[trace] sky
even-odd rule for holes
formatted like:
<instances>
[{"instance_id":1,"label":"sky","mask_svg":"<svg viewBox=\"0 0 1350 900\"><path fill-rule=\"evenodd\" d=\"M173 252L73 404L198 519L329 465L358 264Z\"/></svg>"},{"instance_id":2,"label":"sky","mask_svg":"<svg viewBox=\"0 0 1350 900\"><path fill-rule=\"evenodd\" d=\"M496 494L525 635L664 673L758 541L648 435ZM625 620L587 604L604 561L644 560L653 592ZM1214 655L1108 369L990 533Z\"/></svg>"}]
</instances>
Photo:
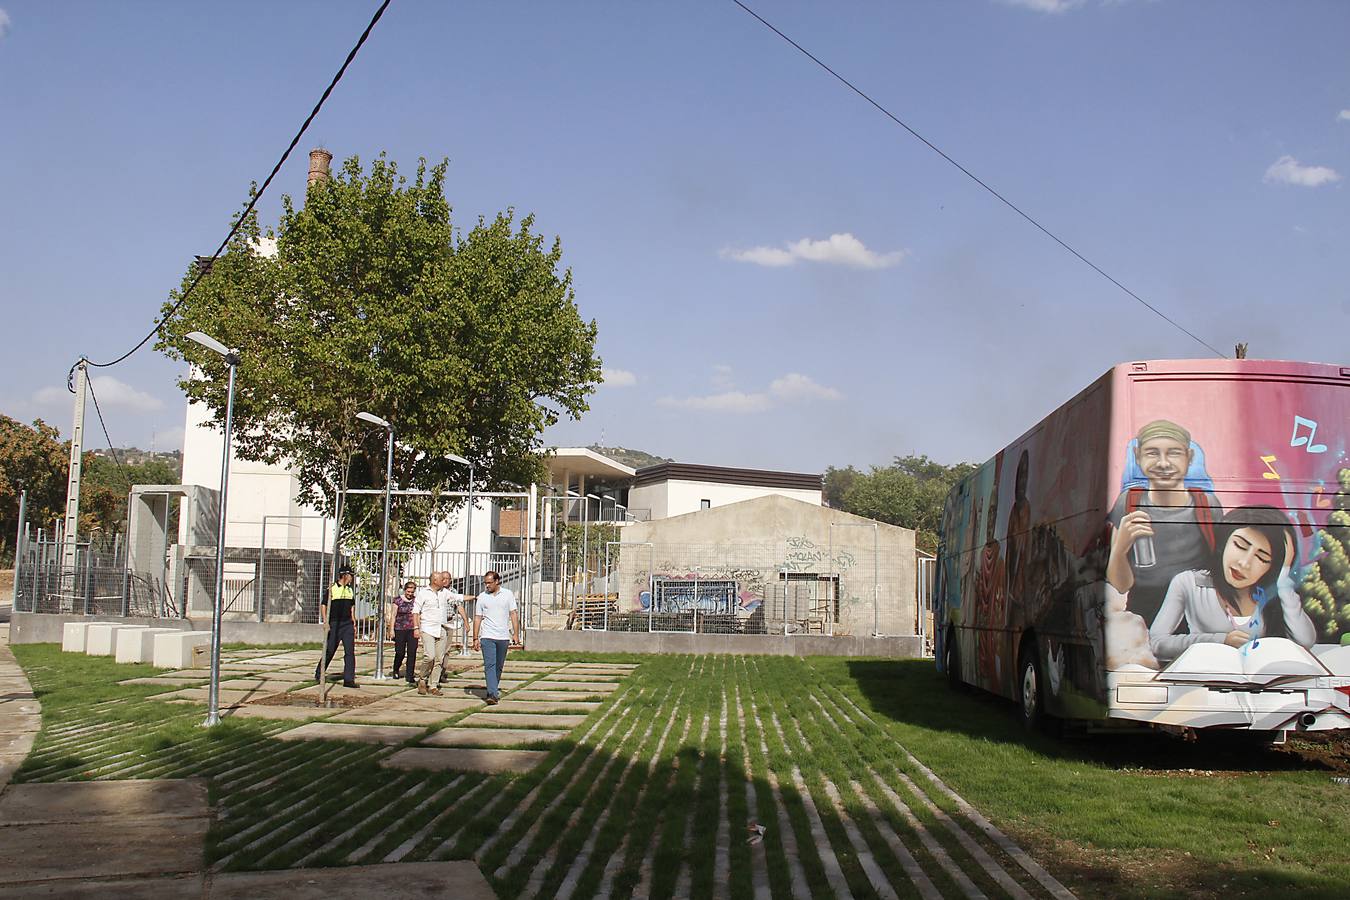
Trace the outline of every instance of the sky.
<instances>
[{"instance_id":1,"label":"sky","mask_svg":"<svg viewBox=\"0 0 1350 900\"><path fill-rule=\"evenodd\" d=\"M282 193L302 195L311 146L368 159L383 151L411 172L419 156L450 159L447 193L462 226L511 206L560 239L583 317L597 321L606 378L581 421L560 424L545 436L549 444L626 446L692 463L810 472L922 453L944 462L984 460L1113 365L1130 360L1213 356L1206 347L1154 315L731 2L441 3L395 0L260 206L263 223L275 223ZM747 0L747 4L1108 274L1224 354L1244 340L1255 357L1346 363L1350 344L1350 54L1350 4L1157 0L977 0L821 3ZM66 372L81 354L99 362L122 354L144 335L193 256L214 250L254 181L262 181L369 19L376 2L126 3L0 0L0 308L10 338L0 358L0 413L71 429ZM184 418L179 365L147 348L94 379L116 445L180 447ZM87 447L106 444L91 414Z\"/></svg>"}]
</instances>

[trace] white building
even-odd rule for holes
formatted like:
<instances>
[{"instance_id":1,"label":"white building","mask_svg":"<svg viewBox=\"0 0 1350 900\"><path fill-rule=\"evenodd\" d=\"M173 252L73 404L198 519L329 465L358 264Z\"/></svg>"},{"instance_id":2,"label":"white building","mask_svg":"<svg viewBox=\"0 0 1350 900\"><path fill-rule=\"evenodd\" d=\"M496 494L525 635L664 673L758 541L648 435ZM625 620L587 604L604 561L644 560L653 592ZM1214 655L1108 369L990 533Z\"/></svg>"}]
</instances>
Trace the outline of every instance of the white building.
<instances>
[{"instance_id":1,"label":"white building","mask_svg":"<svg viewBox=\"0 0 1350 900\"><path fill-rule=\"evenodd\" d=\"M639 519L659 520L767 496L781 496L819 506L823 505L823 483L821 475L674 463L665 463L638 470L627 493L629 507Z\"/></svg>"}]
</instances>

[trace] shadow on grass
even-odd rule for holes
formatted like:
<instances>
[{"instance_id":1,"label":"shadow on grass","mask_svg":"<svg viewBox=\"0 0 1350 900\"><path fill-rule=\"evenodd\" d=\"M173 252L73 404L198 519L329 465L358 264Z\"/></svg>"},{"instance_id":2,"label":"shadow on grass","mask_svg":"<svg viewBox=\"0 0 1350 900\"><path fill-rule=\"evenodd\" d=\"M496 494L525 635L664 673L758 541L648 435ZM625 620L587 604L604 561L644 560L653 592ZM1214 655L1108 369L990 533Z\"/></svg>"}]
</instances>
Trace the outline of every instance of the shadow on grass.
<instances>
[{"instance_id":1,"label":"shadow on grass","mask_svg":"<svg viewBox=\"0 0 1350 900\"><path fill-rule=\"evenodd\" d=\"M847 675L876 712L891 721L939 732L950 732L985 741L1023 745L1047 757L1069 761L1083 761L1117 768L1152 770L1182 774L1191 771L1242 773L1284 771L1350 771L1344 737L1293 736L1285 746L1274 746L1252 741L1235 732L1209 733L1194 741L1155 731L1079 734L1061 737L1029 733L1022 727L1013 702L974 688L964 692L951 689L929 660L851 660L845 663Z\"/></svg>"}]
</instances>

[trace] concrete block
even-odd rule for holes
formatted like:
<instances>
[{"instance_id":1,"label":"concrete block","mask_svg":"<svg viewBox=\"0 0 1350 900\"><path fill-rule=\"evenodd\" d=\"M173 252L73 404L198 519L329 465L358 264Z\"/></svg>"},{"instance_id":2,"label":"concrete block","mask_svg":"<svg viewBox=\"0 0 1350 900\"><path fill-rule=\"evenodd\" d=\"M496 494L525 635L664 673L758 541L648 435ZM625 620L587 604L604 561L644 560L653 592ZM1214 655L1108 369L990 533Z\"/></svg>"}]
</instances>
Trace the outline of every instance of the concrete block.
<instances>
[{"instance_id":1,"label":"concrete block","mask_svg":"<svg viewBox=\"0 0 1350 900\"><path fill-rule=\"evenodd\" d=\"M190 668L193 664L193 647L209 647L211 639L210 632L167 632L153 636L153 652L152 663L158 668L183 669Z\"/></svg>"},{"instance_id":2,"label":"concrete block","mask_svg":"<svg viewBox=\"0 0 1350 900\"><path fill-rule=\"evenodd\" d=\"M330 740L388 744L402 744L424 733L426 728L355 724L347 725L323 722L310 724L282 732L275 737L280 740Z\"/></svg>"},{"instance_id":3,"label":"concrete block","mask_svg":"<svg viewBox=\"0 0 1350 900\"><path fill-rule=\"evenodd\" d=\"M488 773L529 771L548 755L547 751L513 750L465 748L416 747L403 749L381 760L381 765L388 768L468 771Z\"/></svg>"},{"instance_id":4,"label":"concrete block","mask_svg":"<svg viewBox=\"0 0 1350 900\"><path fill-rule=\"evenodd\" d=\"M176 629L158 628L124 627L117 632L115 658L118 663L138 663L153 661L153 635L176 631Z\"/></svg>"},{"instance_id":5,"label":"concrete block","mask_svg":"<svg viewBox=\"0 0 1350 900\"><path fill-rule=\"evenodd\" d=\"M85 621L73 621L64 623L62 635L62 651L67 652L76 652L83 653L87 647L88 628L92 623Z\"/></svg>"},{"instance_id":6,"label":"concrete block","mask_svg":"<svg viewBox=\"0 0 1350 900\"><path fill-rule=\"evenodd\" d=\"M111 656L115 653L117 636L120 631L128 629L144 630L145 626L141 625L127 625L120 623L92 623L88 628L85 654L93 656Z\"/></svg>"},{"instance_id":7,"label":"concrete block","mask_svg":"<svg viewBox=\"0 0 1350 900\"><path fill-rule=\"evenodd\" d=\"M569 731L554 731L537 729L475 728L453 727L437 731L421 743L425 746L450 747L511 747L516 745L558 741L568 735Z\"/></svg>"}]
</instances>

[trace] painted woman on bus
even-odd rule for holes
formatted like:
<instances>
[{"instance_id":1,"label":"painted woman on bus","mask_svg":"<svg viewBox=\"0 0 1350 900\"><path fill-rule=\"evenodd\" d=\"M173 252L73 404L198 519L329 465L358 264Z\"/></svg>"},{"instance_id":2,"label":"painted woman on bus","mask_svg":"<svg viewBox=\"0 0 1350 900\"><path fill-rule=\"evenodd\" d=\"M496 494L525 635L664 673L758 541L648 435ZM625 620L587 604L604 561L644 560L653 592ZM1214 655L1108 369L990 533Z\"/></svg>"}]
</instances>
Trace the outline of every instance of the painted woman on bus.
<instances>
[{"instance_id":1,"label":"painted woman on bus","mask_svg":"<svg viewBox=\"0 0 1350 900\"><path fill-rule=\"evenodd\" d=\"M1112 527L1106 579L1115 589L1128 596L1128 609L1150 623L1156 617L1174 575L1203 565L1215 549L1214 525L1224 513L1204 468L1202 452L1185 427L1161 418L1142 425L1135 438L1119 496L1108 517Z\"/></svg>"},{"instance_id":2,"label":"painted woman on bus","mask_svg":"<svg viewBox=\"0 0 1350 900\"><path fill-rule=\"evenodd\" d=\"M1215 527L1216 547L1206 568L1184 571L1173 577L1162 606L1149 631L1153 652L1163 664L1177 658L1187 647L1200 642L1224 643L1237 648L1261 637L1286 637L1308 649L1316 640L1316 631L1295 588L1290 566L1297 557L1297 538L1284 512L1269 506L1250 506L1233 509ZM1177 633L1184 619L1187 631Z\"/></svg>"}]
</instances>

